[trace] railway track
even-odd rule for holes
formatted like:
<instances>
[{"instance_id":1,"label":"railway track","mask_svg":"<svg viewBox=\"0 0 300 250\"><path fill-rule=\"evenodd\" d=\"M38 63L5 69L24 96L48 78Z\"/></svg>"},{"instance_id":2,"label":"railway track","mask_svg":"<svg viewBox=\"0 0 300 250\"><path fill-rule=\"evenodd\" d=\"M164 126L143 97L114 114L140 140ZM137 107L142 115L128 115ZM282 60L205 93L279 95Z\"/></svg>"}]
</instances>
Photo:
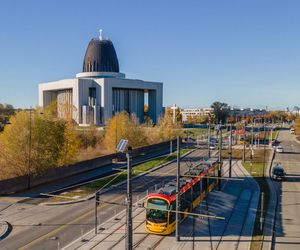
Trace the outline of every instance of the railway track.
<instances>
[{"instance_id":1,"label":"railway track","mask_svg":"<svg viewBox=\"0 0 300 250\"><path fill-rule=\"evenodd\" d=\"M238 164L235 165L240 169L239 174L237 172L233 167L232 171L234 172L236 176L244 178L244 182L245 180L247 182L246 187L250 189L251 191L248 200L246 201L245 212L243 215L242 224L242 225L239 230L236 241L235 240L234 246L231 246L228 248L227 243L228 242L223 242L224 238L224 234L230 225L230 222L232 217L236 211L235 210L236 205L240 202L243 197L244 194L245 196L245 190L247 191L248 189L241 189L241 190L233 208L230 214L230 217L227 222L220 239L217 245L216 249L219 249L225 246L225 249L236 249L235 250L239 249L240 244L241 240L242 234L245 228L245 224L248 216L249 209L253 195L253 192L250 181L250 177L246 175Z\"/></svg>"},{"instance_id":2,"label":"railway track","mask_svg":"<svg viewBox=\"0 0 300 250\"><path fill-rule=\"evenodd\" d=\"M220 234L219 234L217 240L215 236L217 234L214 230L209 219L207 219L208 235L210 242L210 247L212 250L217 249L235 249L235 250L239 249L240 244L243 231L245 230L245 226L248 215L249 209L253 195L253 190L251 189L251 185L250 181L243 171L238 172L232 167L232 172L238 177L246 178L245 179L246 182L247 180L246 189L242 189L238 192L237 197L232 208L230 212L227 216L225 224L222 229ZM225 238L226 235L231 226L232 220L239 214L236 208L237 204L243 202L244 211L243 215L242 224L238 230L235 231L239 232L235 234L234 245L232 245L232 242L226 241ZM214 201L209 204L205 200L206 212L209 215L209 210L213 207L216 202L216 198ZM195 246L195 238L193 233L192 238L192 242L191 249L197 249ZM245 193L245 191L249 198L245 201L242 200ZM239 164L233 163L233 166L240 168ZM224 171L223 175L228 172L229 171ZM227 183L222 187L224 188ZM248 187L250 190L252 191L248 191ZM205 223L203 220L203 224Z\"/></svg>"}]
</instances>

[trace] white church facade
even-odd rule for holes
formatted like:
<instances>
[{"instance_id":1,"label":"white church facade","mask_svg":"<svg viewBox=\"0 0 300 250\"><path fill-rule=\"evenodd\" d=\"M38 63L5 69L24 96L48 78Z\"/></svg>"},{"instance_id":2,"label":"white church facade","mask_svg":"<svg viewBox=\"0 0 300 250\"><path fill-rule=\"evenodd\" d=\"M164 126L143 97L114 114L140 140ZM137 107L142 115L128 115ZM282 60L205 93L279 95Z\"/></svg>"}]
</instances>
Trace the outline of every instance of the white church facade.
<instances>
[{"instance_id":1,"label":"white church facade","mask_svg":"<svg viewBox=\"0 0 300 250\"><path fill-rule=\"evenodd\" d=\"M124 74L119 72L119 65L117 56L112 42L108 39L104 39L100 31L100 36L91 40L87 48L84 59L82 72L77 74L75 79L67 79L39 84L39 106L45 107L55 101L57 107L58 115L63 116L64 114L60 110L64 105L72 107L72 118L79 124L85 125L89 124L100 125L106 124L107 120L117 113L122 111L126 111L130 114L135 114L141 123L144 119L144 104L148 106L148 115L156 124L163 111L163 83L159 82L154 82L132 79L127 79Z\"/></svg>"}]
</instances>

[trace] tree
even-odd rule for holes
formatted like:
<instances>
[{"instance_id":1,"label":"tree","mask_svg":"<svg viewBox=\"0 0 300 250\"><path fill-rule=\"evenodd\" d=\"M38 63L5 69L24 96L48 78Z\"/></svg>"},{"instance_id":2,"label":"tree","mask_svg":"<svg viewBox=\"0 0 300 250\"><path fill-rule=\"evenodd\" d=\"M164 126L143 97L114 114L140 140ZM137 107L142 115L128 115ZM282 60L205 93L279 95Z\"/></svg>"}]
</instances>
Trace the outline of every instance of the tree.
<instances>
[{"instance_id":1,"label":"tree","mask_svg":"<svg viewBox=\"0 0 300 250\"><path fill-rule=\"evenodd\" d=\"M221 122L222 124L226 122L226 118L228 117L229 113L229 108L228 104L216 101L211 106L212 109L213 107L213 111L215 118L216 123L217 123Z\"/></svg>"},{"instance_id":2,"label":"tree","mask_svg":"<svg viewBox=\"0 0 300 250\"><path fill-rule=\"evenodd\" d=\"M47 112L41 113L39 109L38 110L26 111L20 111L10 118L10 125L6 126L0 137L2 148L0 155L2 163L1 169L6 175L13 176L25 175L28 174L35 175L40 173L47 169L61 166L67 164L73 163L79 149L79 141L75 130L75 126L72 122L68 122L64 120L55 118Z\"/></svg>"},{"instance_id":3,"label":"tree","mask_svg":"<svg viewBox=\"0 0 300 250\"><path fill-rule=\"evenodd\" d=\"M9 117L15 113L14 107L12 105L8 104L1 104L0 102L0 133L3 130L4 126L8 123L9 119Z\"/></svg>"},{"instance_id":4,"label":"tree","mask_svg":"<svg viewBox=\"0 0 300 250\"><path fill-rule=\"evenodd\" d=\"M178 124L178 122L181 123L182 121L182 115L180 111L180 109L178 106L177 109L175 111L175 120ZM171 117L173 120L173 111L174 113L173 109L172 109L169 107L166 108L165 116Z\"/></svg>"},{"instance_id":5,"label":"tree","mask_svg":"<svg viewBox=\"0 0 300 250\"><path fill-rule=\"evenodd\" d=\"M173 123L173 116L171 116L167 113L165 113L164 117L160 117L158 123L155 127L150 130L147 131L147 135L148 143L150 144L157 143L174 139L179 135L182 134L182 124L180 123Z\"/></svg>"},{"instance_id":6,"label":"tree","mask_svg":"<svg viewBox=\"0 0 300 250\"><path fill-rule=\"evenodd\" d=\"M130 115L124 111L117 114L109 120L106 129L103 143L105 147L109 150L114 151L118 143L122 139L127 139L130 146L134 147L138 147L148 144L143 130L141 126L139 126L138 121L135 115Z\"/></svg>"},{"instance_id":7,"label":"tree","mask_svg":"<svg viewBox=\"0 0 300 250\"><path fill-rule=\"evenodd\" d=\"M295 121L295 131L297 135L300 135L300 118L297 118Z\"/></svg>"}]
</instances>

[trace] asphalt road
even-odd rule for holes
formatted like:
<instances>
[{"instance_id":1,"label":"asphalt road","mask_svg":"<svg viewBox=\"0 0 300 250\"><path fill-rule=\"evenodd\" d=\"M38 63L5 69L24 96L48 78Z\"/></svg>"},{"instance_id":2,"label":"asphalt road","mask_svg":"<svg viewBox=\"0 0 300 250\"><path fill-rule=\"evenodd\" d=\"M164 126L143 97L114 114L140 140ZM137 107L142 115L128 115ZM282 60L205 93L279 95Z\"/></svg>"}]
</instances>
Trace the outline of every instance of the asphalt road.
<instances>
[{"instance_id":1,"label":"asphalt road","mask_svg":"<svg viewBox=\"0 0 300 250\"><path fill-rule=\"evenodd\" d=\"M286 179L282 181L274 181L279 190L278 199L279 203L278 204L277 215L275 227L275 249L278 250L300 249L300 174L300 144L295 141L295 135L291 135L288 130L280 132L278 140L280 141L284 149L284 153L276 153L274 163L279 162L283 165L287 174Z\"/></svg>"},{"instance_id":2,"label":"asphalt road","mask_svg":"<svg viewBox=\"0 0 300 250\"><path fill-rule=\"evenodd\" d=\"M66 245L94 227L94 201L87 201L82 203L59 206L45 206L22 203L17 203L12 205L8 208L0 212L1 216L11 223L13 227L12 233L4 240L0 242L0 249L57 249ZM137 178L133 181L133 201L135 201L144 195L147 189L151 191L155 185L169 180L175 177L176 169L176 163L172 163L158 170L154 173L145 175L143 177ZM124 203L126 184L117 187L106 193L101 196L101 200L117 203ZM99 224L125 208L121 205L115 205L104 203L98 207L99 215ZM203 156L207 154L206 150L197 150L184 159L191 161L199 161ZM183 169L189 167L183 160L182 165ZM171 174L168 176L157 174L162 172Z\"/></svg>"},{"instance_id":3,"label":"asphalt road","mask_svg":"<svg viewBox=\"0 0 300 250\"><path fill-rule=\"evenodd\" d=\"M176 242L175 233L167 236L154 235L146 233L145 228L145 210L138 207L134 209L133 216L133 249L159 249L163 250L196 249L239 249L243 250L249 248L251 242L252 234L259 197L259 188L257 184L242 167L240 162L233 161L233 177L239 177L239 180L227 180L222 182L222 190L214 189L205 199L193 212L200 214L206 214L224 217L224 220L217 220L213 219L189 217L180 224L180 234L181 238L180 242ZM112 219L102 224L103 231L97 235L92 231L77 240L68 246L65 250L85 250L89 249L100 250L108 249L121 250L125 248L125 212L117 216L118 220ZM224 162L223 169L223 175L228 177L228 162Z\"/></svg>"}]
</instances>

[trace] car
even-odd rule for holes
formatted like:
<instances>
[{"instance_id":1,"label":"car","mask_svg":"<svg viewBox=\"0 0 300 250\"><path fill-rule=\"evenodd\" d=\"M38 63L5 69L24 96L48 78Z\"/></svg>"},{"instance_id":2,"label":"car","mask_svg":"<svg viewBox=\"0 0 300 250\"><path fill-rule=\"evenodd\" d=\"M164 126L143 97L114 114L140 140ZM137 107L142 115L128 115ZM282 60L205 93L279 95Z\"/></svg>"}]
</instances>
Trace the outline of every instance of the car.
<instances>
[{"instance_id":1,"label":"car","mask_svg":"<svg viewBox=\"0 0 300 250\"><path fill-rule=\"evenodd\" d=\"M214 143L212 144L218 143L218 139L216 138L210 138L209 141L210 143Z\"/></svg>"},{"instance_id":2,"label":"car","mask_svg":"<svg viewBox=\"0 0 300 250\"><path fill-rule=\"evenodd\" d=\"M280 145L276 147L276 152L279 153L283 153L284 151L283 147Z\"/></svg>"},{"instance_id":3,"label":"car","mask_svg":"<svg viewBox=\"0 0 300 250\"><path fill-rule=\"evenodd\" d=\"M272 168L272 179L276 180L278 179L282 179L280 180L284 179L284 178L286 174L284 170L283 166L282 166L278 164Z\"/></svg>"},{"instance_id":4,"label":"car","mask_svg":"<svg viewBox=\"0 0 300 250\"><path fill-rule=\"evenodd\" d=\"M295 129L293 128L291 128L290 131L291 134L295 134Z\"/></svg>"},{"instance_id":5,"label":"car","mask_svg":"<svg viewBox=\"0 0 300 250\"><path fill-rule=\"evenodd\" d=\"M209 147L210 150L215 150L216 148L217 147L213 144L210 144Z\"/></svg>"}]
</instances>

